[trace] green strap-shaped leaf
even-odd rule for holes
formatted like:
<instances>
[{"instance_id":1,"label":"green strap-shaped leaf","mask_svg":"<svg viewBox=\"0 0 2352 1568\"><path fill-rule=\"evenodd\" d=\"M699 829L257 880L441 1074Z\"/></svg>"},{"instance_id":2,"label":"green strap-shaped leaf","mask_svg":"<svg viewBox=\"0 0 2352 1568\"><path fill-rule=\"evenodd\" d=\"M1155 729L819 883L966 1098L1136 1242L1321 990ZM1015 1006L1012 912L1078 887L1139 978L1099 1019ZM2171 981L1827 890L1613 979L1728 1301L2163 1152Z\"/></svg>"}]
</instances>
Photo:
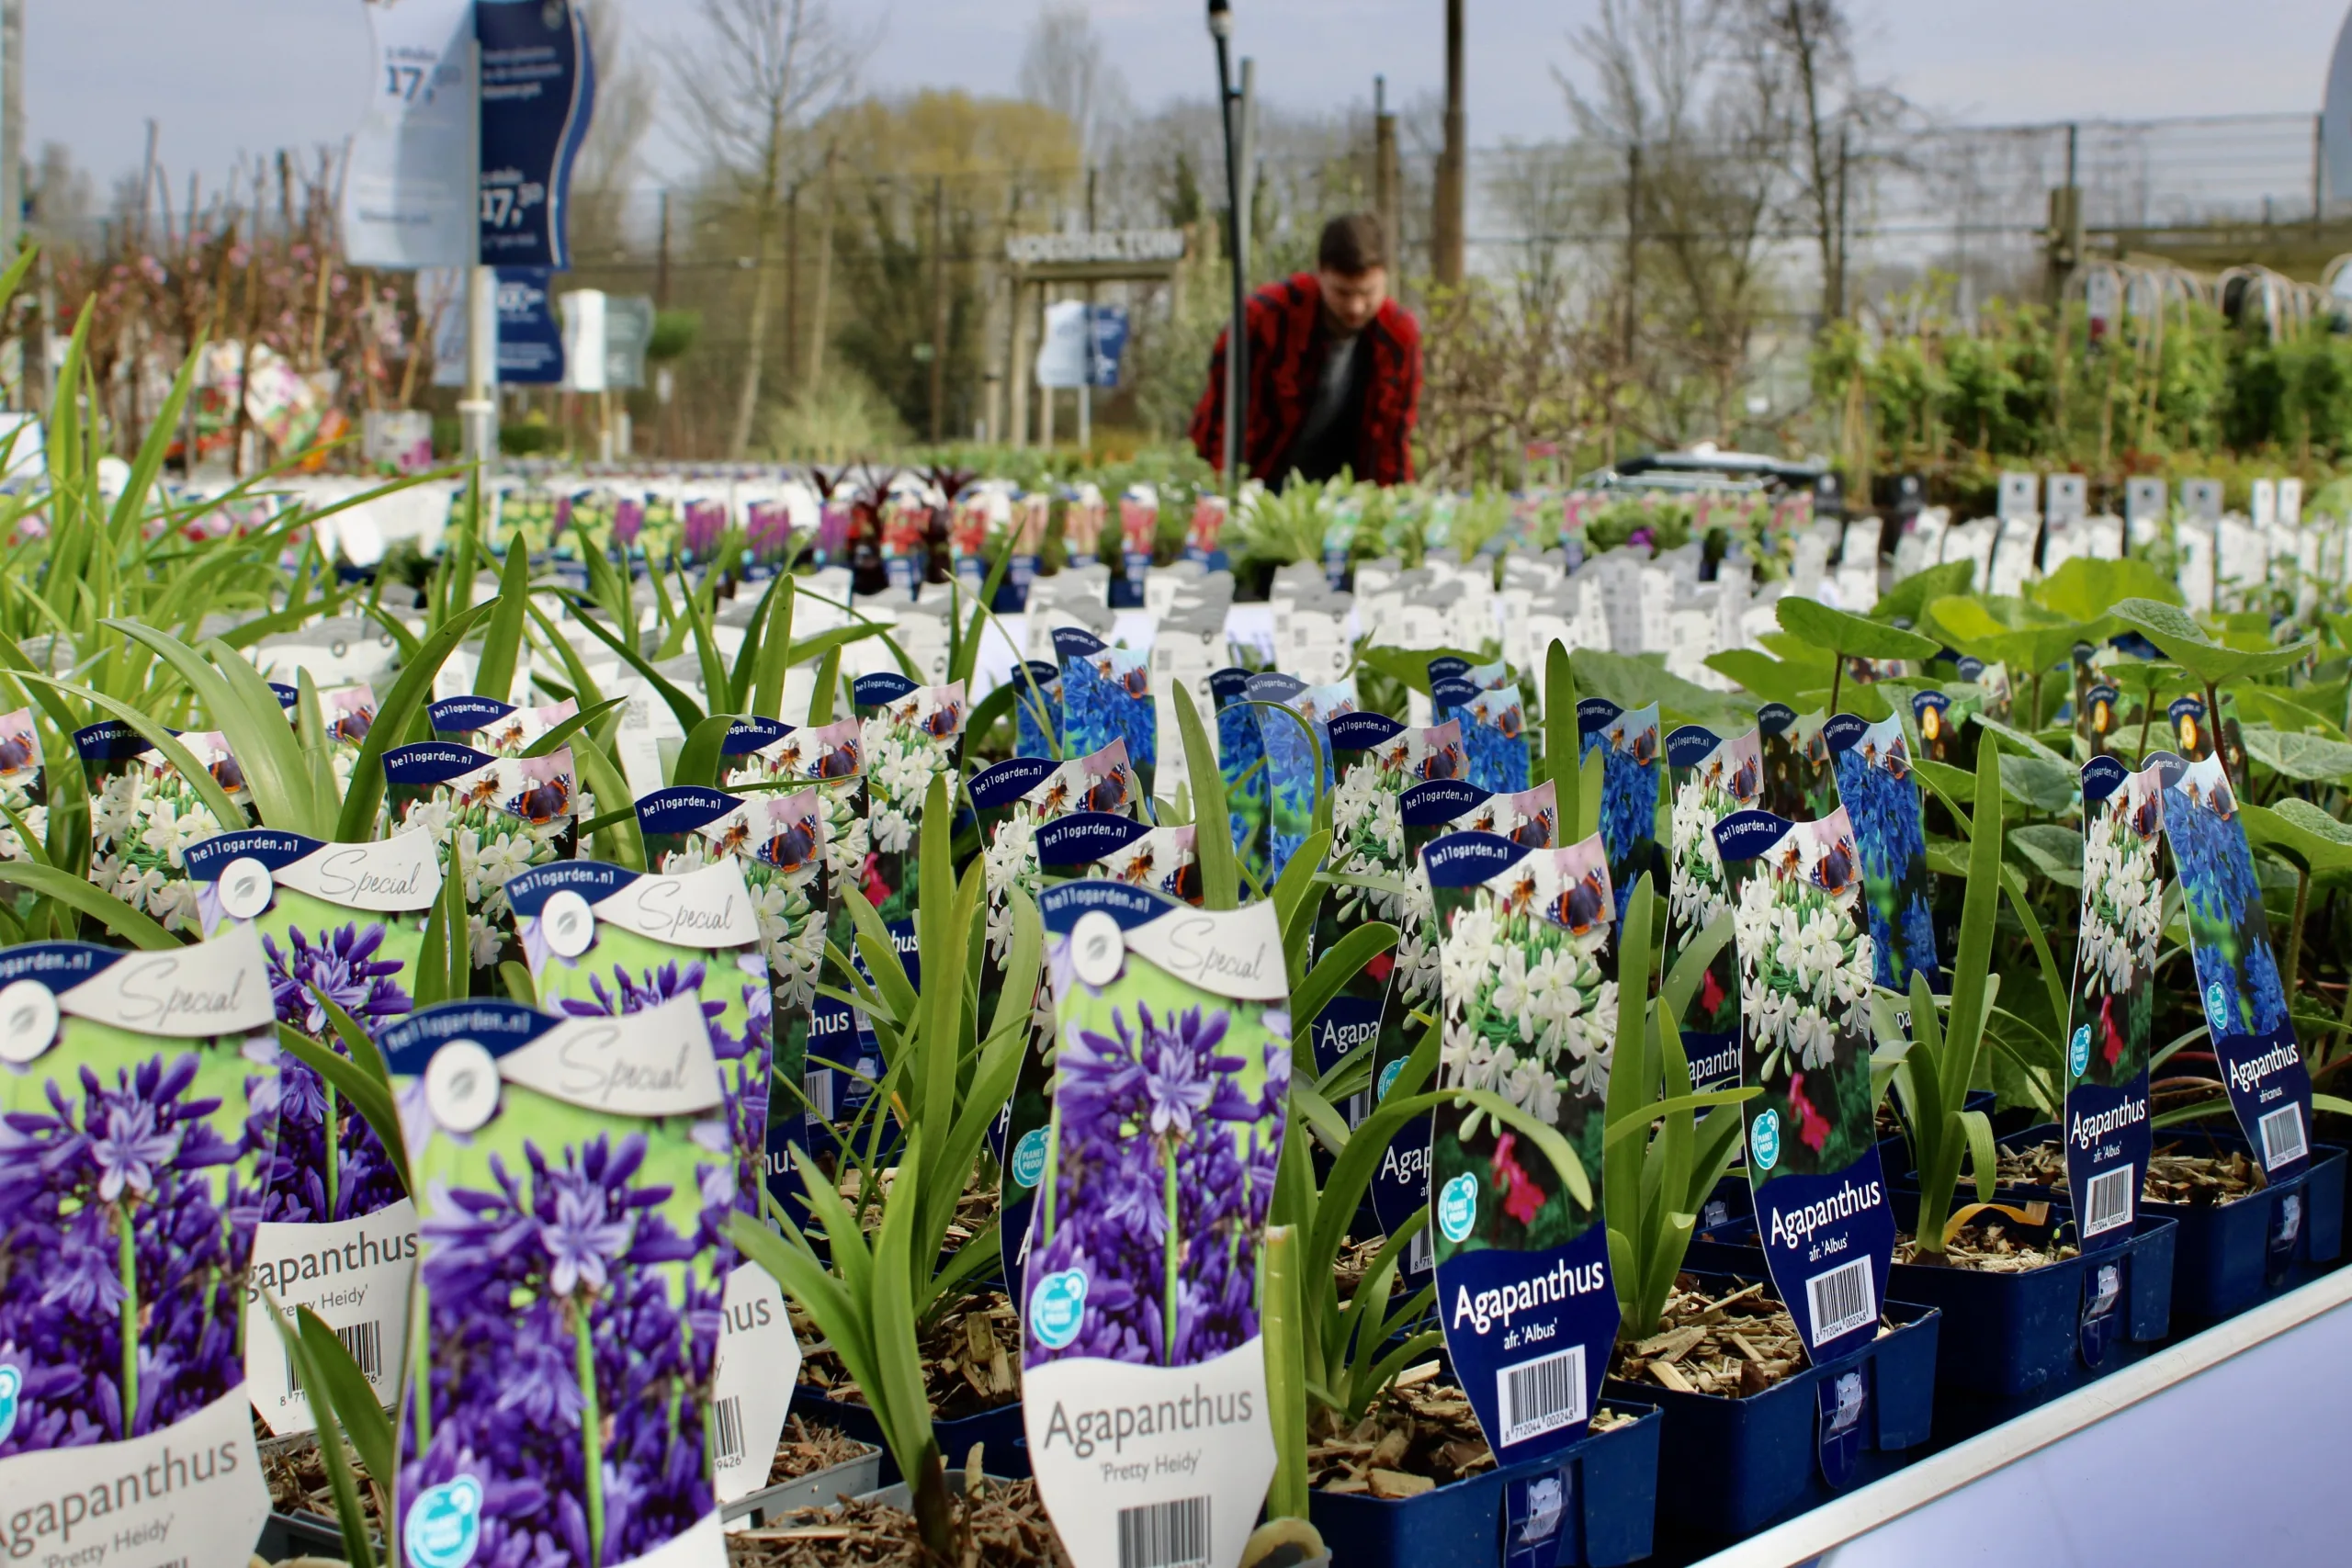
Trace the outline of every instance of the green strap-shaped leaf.
<instances>
[{"instance_id":1,"label":"green strap-shaped leaf","mask_svg":"<svg viewBox=\"0 0 2352 1568\"><path fill-rule=\"evenodd\" d=\"M100 922L110 933L134 948L152 951L176 949L184 944L152 918L84 878L50 865L25 861L0 861L0 884L21 887L43 898L62 904Z\"/></svg>"},{"instance_id":2,"label":"green strap-shaped leaf","mask_svg":"<svg viewBox=\"0 0 2352 1568\"><path fill-rule=\"evenodd\" d=\"M264 1292L269 1317L278 1335L286 1356L309 1397L322 1438L317 1445L326 1471L348 1562L356 1568L375 1568L374 1545L355 1478L342 1443L333 1437L337 1414L329 1393L331 1376L313 1353L313 1346L299 1319L290 1325L273 1296ZM373 1472L381 1479L397 1473L389 1468ZM301 1317L311 1317L308 1308L297 1307Z\"/></svg>"},{"instance_id":3,"label":"green strap-shaped leaf","mask_svg":"<svg viewBox=\"0 0 2352 1568\"><path fill-rule=\"evenodd\" d=\"M500 589L495 599L473 685L474 694L499 702L519 704L524 694L514 690L530 595L528 553L517 541L510 543L503 567Z\"/></svg>"}]
</instances>

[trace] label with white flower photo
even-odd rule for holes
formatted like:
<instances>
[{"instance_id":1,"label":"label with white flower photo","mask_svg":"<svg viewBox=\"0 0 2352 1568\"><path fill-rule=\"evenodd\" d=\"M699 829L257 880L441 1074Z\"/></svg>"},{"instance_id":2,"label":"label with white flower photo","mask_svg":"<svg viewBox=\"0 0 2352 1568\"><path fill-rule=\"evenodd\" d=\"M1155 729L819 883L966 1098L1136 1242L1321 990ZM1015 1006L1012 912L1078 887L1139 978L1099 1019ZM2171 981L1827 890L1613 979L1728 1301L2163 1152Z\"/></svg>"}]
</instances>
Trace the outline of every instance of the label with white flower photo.
<instances>
[{"instance_id":1,"label":"label with white flower photo","mask_svg":"<svg viewBox=\"0 0 2352 1568\"><path fill-rule=\"evenodd\" d=\"M1578 702L1579 764L1597 750L1603 753L1603 778L1600 821L1621 920L1625 901L1641 874L1657 875L1657 818L1661 783L1661 728L1657 704L1629 711L1604 698L1589 697Z\"/></svg>"},{"instance_id":2,"label":"label with white flower photo","mask_svg":"<svg viewBox=\"0 0 2352 1568\"><path fill-rule=\"evenodd\" d=\"M1416 1046L1440 1012L1440 954L1445 920L1466 901L1469 895L1459 888L1433 889L1422 857L1429 843L1452 833L1489 833L1525 848L1548 849L1554 846L1557 821L1555 784L1550 780L1517 795L1496 795L1456 779L1432 779L1406 786L1397 804L1407 858L1391 998L1384 1011L1374 1056L1373 1102L1385 1100ZM1408 1124L1393 1138L1371 1185L1371 1201L1384 1231L1392 1235L1412 1220L1427 1201L1430 1125L1426 1116ZM1401 1269L1409 1289L1425 1282L1433 1266L1433 1250L1427 1245L1408 1247ZM1450 720L1428 733L1438 734L1453 725Z\"/></svg>"},{"instance_id":3,"label":"label with white flower photo","mask_svg":"<svg viewBox=\"0 0 2352 1568\"><path fill-rule=\"evenodd\" d=\"M1770 812L1744 809L1723 818L1714 828L1719 854L1733 876L1743 1026L1740 1083L1762 1091L1742 1104L1747 1168L1767 1266L1809 1358L1818 1364L1865 1344L1878 1330L1896 1231L1876 1144L1871 1077L1873 943L1860 919L1861 886L1852 830L1842 808L1820 821L1792 822Z\"/></svg>"},{"instance_id":4,"label":"label with white flower photo","mask_svg":"<svg viewBox=\"0 0 2352 1568\"><path fill-rule=\"evenodd\" d=\"M473 1562L551 1553L571 1562L628 1562L693 1538L709 1543L687 1558L719 1568L725 1560L707 1457L716 1336L725 1303L721 1234L741 1201L741 1170L725 1127L726 1098L699 998L684 995L622 1016L559 1016L505 1000L478 999L424 1009L385 1032L381 1043L401 1091L403 1129L419 1192L421 1244L413 1301L432 1364L406 1381L392 1536L409 1565L461 1560L447 1549L470 1540ZM507 1245L515 1233L536 1235L535 1246Z\"/></svg>"},{"instance_id":5,"label":"label with white flower photo","mask_svg":"<svg viewBox=\"0 0 2352 1568\"><path fill-rule=\"evenodd\" d=\"M89 787L92 833L88 879L178 934L192 935L200 929L185 857L187 847L243 821L223 824L176 766L131 726L108 720L76 731L74 741ZM220 732L188 732L175 737L235 806L248 808L251 798L241 770Z\"/></svg>"},{"instance_id":6,"label":"label with white flower photo","mask_svg":"<svg viewBox=\"0 0 2352 1568\"><path fill-rule=\"evenodd\" d=\"M1125 884L1082 880L1049 888L1041 896L1059 1040L1054 1119L1023 1286L1024 1429L1040 1494L1076 1568L1128 1568L1136 1539L1185 1542L1188 1555L1159 1560L1232 1565L1255 1526L1276 1461L1257 1300L1260 1252L1281 1148L1291 1069L1286 965L1272 904L1206 912Z\"/></svg>"},{"instance_id":7,"label":"label with white flower photo","mask_svg":"<svg viewBox=\"0 0 2352 1568\"><path fill-rule=\"evenodd\" d=\"M1157 706L1150 689L1148 653L1107 645L1083 627L1063 626L1053 629L1053 644L1062 674L1064 752L1081 755L1098 750L1114 739L1124 739L1145 796L1152 795L1157 767Z\"/></svg>"},{"instance_id":8,"label":"label with white flower photo","mask_svg":"<svg viewBox=\"0 0 2352 1568\"><path fill-rule=\"evenodd\" d=\"M722 756L722 784L730 787L799 783L813 790L823 818L819 845L824 864L825 916L822 937L814 942L821 982L846 992L852 988L848 976L833 973L825 951L854 952L854 928L843 901L846 887L859 887L878 903L881 885L874 865L861 721L854 716L820 725L788 729L737 757ZM812 992L802 1077L803 1132L820 1164L831 1165L832 1127L854 1119L866 1103L881 1067L877 1044L849 1005Z\"/></svg>"},{"instance_id":9,"label":"label with white flower photo","mask_svg":"<svg viewBox=\"0 0 2352 1568\"><path fill-rule=\"evenodd\" d=\"M967 714L963 682L924 688L894 672L862 676L854 685L868 790L868 814L874 865L868 886L876 892L875 908L887 925L910 929L920 899L920 841L926 795L934 779L947 777L953 789ZM914 968L919 955L907 952L910 978L919 980Z\"/></svg>"},{"instance_id":10,"label":"label with white flower photo","mask_svg":"<svg viewBox=\"0 0 2352 1568\"><path fill-rule=\"evenodd\" d=\"M1216 708L1214 735L1220 773L1226 788L1228 821L1236 850L1244 869L1261 886L1271 885L1267 863L1266 825L1271 807L1271 790L1263 763L1264 752L1254 707L1249 706L1245 693L1253 672L1238 667L1229 667L1211 673L1208 685Z\"/></svg>"},{"instance_id":11,"label":"label with white flower photo","mask_svg":"<svg viewBox=\"0 0 2352 1568\"><path fill-rule=\"evenodd\" d=\"M2289 1015L2289 1007L2269 940L2263 896L2222 754L2187 763L2160 753L2153 759L2165 781L2161 819L2183 896L2192 947L2194 976L2219 1068L2244 1134L2270 1180L2301 1173L2311 1160L2312 1080Z\"/></svg>"},{"instance_id":12,"label":"label with white flower photo","mask_svg":"<svg viewBox=\"0 0 2352 1568\"><path fill-rule=\"evenodd\" d=\"M17 861L28 858L22 835L28 835L36 847L46 844L48 807L42 748L29 707L0 715L0 860Z\"/></svg>"},{"instance_id":13,"label":"label with white flower photo","mask_svg":"<svg viewBox=\"0 0 2352 1568\"><path fill-rule=\"evenodd\" d=\"M342 1336L385 1404L397 1396L397 1348L404 1343L416 1230L414 1213L392 1160L366 1120L321 1077L274 1041L255 1050L278 1054L277 1133L259 1233L245 1331L248 1384L257 1414L278 1435L313 1429L310 1406L269 1322L266 1289L287 1317L305 1304ZM258 933L267 965L277 1021L339 1055L348 1055L326 1009L331 1002L373 1036L413 1009L413 988L424 923L443 884L435 843L420 830L367 843L333 845L293 833L260 828L222 834L190 847L186 856L206 938L248 926Z\"/></svg>"},{"instance_id":14,"label":"label with white flower photo","mask_svg":"<svg viewBox=\"0 0 2352 1568\"><path fill-rule=\"evenodd\" d=\"M1914 973L1926 976L1934 988L1942 989L1932 914L1919 785L1912 773L1909 743L1897 716L1871 724L1851 714L1837 714L1825 724L1822 736L1830 751L1838 792L1854 834L1864 890L1862 908L1872 943L1876 984L1907 995Z\"/></svg>"},{"instance_id":15,"label":"label with white flower photo","mask_svg":"<svg viewBox=\"0 0 2352 1568\"><path fill-rule=\"evenodd\" d=\"M1826 716L1818 711L1800 716L1785 704L1770 703L1757 709L1764 776L1761 809L1796 821L1823 819L1839 807L1835 772L1822 729Z\"/></svg>"},{"instance_id":16,"label":"label with white flower photo","mask_svg":"<svg viewBox=\"0 0 2352 1568\"><path fill-rule=\"evenodd\" d=\"M2157 853L2166 814L2161 765L2132 772L2113 756L2100 755L2080 771L2086 825L2080 928L2068 1027L2063 1147L2080 1243L2086 1253L2119 1247L2132 1237L2152 1151L2149 1057L2155 1000L2153 976L2161 942L2165 889Z\"/></svg>"},{"instance_id":17,"label":"label with white flower photo","mask_svg":"<svg viewBox=\"0 0 2352 1568\"><path fill-rule=\"evenodd\" d=\"M1670 732L1665 744L1672 788L1668 935L1663 967L1668 973L1712 925L1731 919L1735 885L1717 850L1713 828L1726 814L1756 807L1761 788L1760 742L1756 729L1725 740L1704 728L1688 724ZM1736 946L1727 936L1698 979L1679 1026L1694 1090L1701 1091L1738 1084L1740 984Z\"/></svg>"},{"instance_id":18,"label":"label with white flower photo","mask_svg":"<svg viewBox=\"0 0 2352 1568\"><path fill-rule=\"evenodd\" d=\"M1432 888L1464 900L1449 919L1442 950L1442 1009L1438 1089L1462 1095L1433 1113L1429 1175L1439 1319L1457 1376L1500 1463L1510 1465L1567 1447L1586 1434L1621 1314L1611 1282L1600 1191L1605 1101L1618 1013L1614 899L1602 838L1537 851L1489 834L1454 834L1433 841L1421 855ZM1583 1179L1582 1193L1530 1134L1521 1118L1558 1135Z\"/></svg>"},{"instance_id":19,"label":"label with white flower photo","mask_svg":"<svg viewBox=\"0 0 2352 1568\"><path fill-rule=\"evenodd\" d=\"M273 996L258 938L243 929L214 942L156 952L125 952L75 942L39 942L0 950L0 1177L7 1219L0 1226L0 1484L12 1557L159 1563L175 1517L187 1520L167 1549L186 1562L242 1562L268 1509L245 1389L239 1335L277 1116L277 1067L257 1046L274 1043Z\"/></svg>"},{"instance_id":20,"label":"label with white flower photo","mask_svg":"<svg viewBox=\"0 0 2352 1568\"><path fill-rule=\"evenodd\" d=\"M577 702L568 698L555 704L526 707L482 695L462 694L433 702L427 705L427 716L438 739L459 741L494 756L519 757L546 732L578 713Z\"/></svg>"},{"instance_id":21,"label":"label with white flower photo","mask_svg":"<svg viewBox=\"0 0 2352 1568\"><path fill-rule=\"evenodd\" d=\"M1317 801L1334 783L1328 725L1332 716L1355 712L1357 703L1352 680L1317 687L1288 674L1270 672L1252 677L1244 693L1256 712L1270 786L1270 866L1272 876L1280 878L1295 852L1313 830Z\"/></svg>"},{"instance_id":22,"label":"label with white flower photo","mask_svg":"<svg viewBox=\"0 0 2352 1568\"><path fill-rule=\"evenodd\" d=\"M511 940L505 884L523 870L572 858L577 847L578 787L572 755L568 746L537 757L495 756L456 742L430 741L391 748L383 754L388 806L395 831L423 828L441 849L443 873L461 878L468 912L468 946L477 994L488 994L499 962L522 957Z\"/></svg>"}]
</instances>

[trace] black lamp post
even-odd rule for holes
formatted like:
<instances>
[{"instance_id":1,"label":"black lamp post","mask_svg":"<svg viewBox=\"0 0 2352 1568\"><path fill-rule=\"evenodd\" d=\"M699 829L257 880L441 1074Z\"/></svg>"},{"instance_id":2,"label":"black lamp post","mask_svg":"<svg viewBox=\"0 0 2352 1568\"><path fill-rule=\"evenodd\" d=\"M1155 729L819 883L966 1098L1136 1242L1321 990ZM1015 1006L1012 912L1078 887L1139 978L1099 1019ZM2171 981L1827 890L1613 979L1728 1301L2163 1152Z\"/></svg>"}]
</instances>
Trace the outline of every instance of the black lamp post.
<instances>
[{"instance_id":1,"label":"black lamp post","mask_svg":"<svg viewBox=\"0 0 2352 1568\"><path fill-rule=\"evenodd\" d=\"M1226 181L1228 202L1228 257L1231 272L1231 319L1227 335L1223 440L1224 486L1228 502L1235 500L1244 472L1240 446L1246 427L1247 368L1246 313L1247 280L1244 238L1240 129L1236 122L1241 105L1232 84L1229 51L1232 20L1228 0L1207 0L1207 21L1216 53L1225 147Z\"/></svg>"}]
</instances>

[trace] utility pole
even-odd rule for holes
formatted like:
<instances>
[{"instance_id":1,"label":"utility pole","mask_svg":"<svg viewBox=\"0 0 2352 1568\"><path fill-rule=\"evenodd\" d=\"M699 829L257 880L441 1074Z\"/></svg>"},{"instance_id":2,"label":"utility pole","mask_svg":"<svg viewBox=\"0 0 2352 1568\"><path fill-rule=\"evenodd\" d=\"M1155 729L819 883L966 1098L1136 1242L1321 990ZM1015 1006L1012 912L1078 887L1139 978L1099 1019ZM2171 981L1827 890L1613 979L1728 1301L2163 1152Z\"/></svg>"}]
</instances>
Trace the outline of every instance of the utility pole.
<instances>
[{"instance_id":1,"label":"utility pole","mask_svg":"<svg viewBox=\"0 0 2352 1568\"><path fill-rule=\"evenodd\" d=\"M654 291L656 310L667 309L669 298L671 236L671 191L665 187L660 191L659 207L659 231L656 276Z\"/></svg>"},{"instance_id":2,"label":"utility pole","mask_svg":"<svg viewBox=\"0 0 2352 1568\"><path fill-rule=\"evenodd\" d=\"M2071 275L2081 263L2083 247L2083 218L2080 189L2077 183L2078 126L2071 123L2066 128L2065 177L2064 186L2050 191L2049 225L2045 232L2048 300L2054 307L2063 301Z\"/></svg>"},{"instance_id":3,"label":"utility pole","mask_svg":"<svg viewBox=\"0 0 2352 1568\"><path fill-rule=\"evenodd\" d=\"M1401 276L1403 243L1400 202L1401 185L1396 117L1386 109L1385 76L1374 76L1374 207L1380 217L1388 250L1391 277Z\"/></svg>"},{"instance_id":4,"label":"utility pole","mask_svg":"<svg viewBox=\"0 0 2352 1568\"><path fill-rule=\"evenodd\" d=\"M24 137L23 0L0 0L0 257L12 261L19 249L24 202Z\"/></svg>"},{"instance_id":5,"label":"utility pole","mask_svg":"<svg viewBox=\"0 0 2352 1568\"><path fill-rule=\"evenodd\" d=\"M1446 97L1443 126L1443 145L1436 174L1432 236L1432 274L1441 287L1458 287L1464 278L1466 141L1464 71L1464 0L1446 0Z\"/></svg>"},{"instance_id":6,"label":"utility pole","mask_svg":"<svg viewBox=\"0 0 2352 1568\"><path fill-rule=\"evenodd\" d=\"M1090 282L1084 287L1082 298L1086 312L1086 373L1078 389L1078 442L1081 454L1091 452L1091 398L1095 369L1094 286ZM1097 220L1097 189L1098 171L1090 164L1086 173L1086 231L1090 236L1094 232Z\"/></svg>"},{"instance_id":7,"label":"utility pole","mask_svg":"<svg viewBox=\"0 0 2352 1568\"><path fill-rule=\"evenodd\" d=\"M935 446L943 440L944 408L944 404L948 310L944 265L944 176L934 176L933 212L933 320L929 375L929 440Z\"/></svg>"},{"instance_id":8,"label":"utility pole","mask_svg":"<svg viewBox=\"0 0 2352 1568\"><path fill-rule=\"evenodd\" d=\"M1229 0L1207 0L1207 17L1217 61L1227 190L1231 310L1227 335L1223 429L1220 442L1223 491L1229 502L1236 498L1243 467L1239 449L1241 434L1246 428L1247 293L1245 207L1242 193L1246 112L1232 85L1229 49L1232 28Z\"/></svg>"},{"instance_id":9,"label":"utility pole","mask_svg":"<svg viewBox=\"0 0 2352 1568\"><path fill-rule=\"evenodd\" d=\"M1838 145L1835 200L1836 236L1833 250L1833 266L1829 290L1830 315L1833 320L1843 320L1847 313L1848 264L1849 249L1848 200L1849 160L1849 133L1848 129L1840 128Z\"/></svg>"},{"instance_id":10,"label":"utility pole","mask_svg":"<svg viewBox=\"0 0 2352 1568\"><path fill-rule=\"evenodd\" d=\"M810 319L808 361L803 397L813 400L820 383L829 319L829 292L833 245L834 170L837 144L829 141L825 153L821 191L822 203L818 240L817 272Z\"/></svg>"}]
</instances>

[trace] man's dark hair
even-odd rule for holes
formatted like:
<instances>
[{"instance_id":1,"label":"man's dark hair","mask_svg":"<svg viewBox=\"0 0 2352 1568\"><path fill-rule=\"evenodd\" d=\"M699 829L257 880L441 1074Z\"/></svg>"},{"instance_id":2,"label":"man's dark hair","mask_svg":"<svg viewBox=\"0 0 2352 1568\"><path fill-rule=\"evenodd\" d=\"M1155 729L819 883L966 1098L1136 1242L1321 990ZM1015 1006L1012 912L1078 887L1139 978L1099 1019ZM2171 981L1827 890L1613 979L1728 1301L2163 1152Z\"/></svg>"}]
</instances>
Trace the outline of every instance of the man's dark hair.
<instances>
[{"instance_id":1,"label":"man's dark hair","mask_svg":"<svg viewBox=\"0 0 2352 1568\"><path fill-rule=\"evenodd\" d=\"M1372 211L1359 211L1334 217L1323 227L1318 246L1318 266L1323 270L1348 276L1356 276L1386 265L1385 233L1379 215Z\"/></svg>"}]
</instances>

